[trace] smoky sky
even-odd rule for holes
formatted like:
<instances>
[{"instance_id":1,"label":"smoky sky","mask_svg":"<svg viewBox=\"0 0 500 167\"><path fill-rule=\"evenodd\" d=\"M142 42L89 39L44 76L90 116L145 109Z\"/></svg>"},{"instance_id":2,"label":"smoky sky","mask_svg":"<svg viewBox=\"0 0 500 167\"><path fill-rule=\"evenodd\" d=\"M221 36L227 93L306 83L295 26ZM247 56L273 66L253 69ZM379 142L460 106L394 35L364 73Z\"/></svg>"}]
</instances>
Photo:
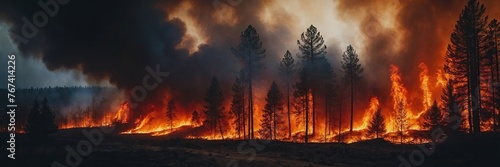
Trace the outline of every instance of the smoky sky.
<instances>
[{"instance_id":1,"label":"smoky sky","mask_svg":"<svg viewBox=\"0 0 500 167\"><path fill-rule=\"evenodd\" d=\"M221 80L227 100L230 95L230 87L242 66L230 52L230 48L237 46L241 32L250 24L256 28L266 50L264 67L256 80L256 101L262 100L272 81L279 81L277 68L282 56L289 49L294 56L298 52L296 41L309 25L315 24L320 32L343 30L348 35L359 29L358 39L349 38L342 33L338 37L324 36L328 52L327 56L339 76L340 63L342 51L346 48L345 41L353 42L365 69L364 78L358 86L365 96L360 97L358 102L367 105L371 96L378 96L382 104L390 101L389 65L394 64L399 66L403 75L403 82L416 102L421 94L418 81L418 66L421 61L427 64L431 78L438 69L442 69L445 48L454 25L467 0L450 1L446 0L408 0L392 1L350 0L332 1L337 6L326 6L317 1L301 5L291 8L283 5L284 1L252 1L244 0L233 7L224 1L223 11L214 6L212 0L170 0L166 1L146 0L142 1L124 0L73 0L64 5L60 5L58 14L49 18L46 25L38 29L38 33L25 44L18 44L17 49L27 58L40 59L50 71L72 70L81 72L87 82L94 83L106 81L128 92L134 87L142 84L143 77L147 75L146 66L154 67L159 64L162 70L170 73L155 91L148 92L148 102L162 108L166 102L165 98L175 98L180 107L189 112L200 107L211 77L216 77ZM25 17L31 21L34 14L42 10L35 0L0 0L0 19L10 25L10 35L22 35L23 22L21 18ZM312 21L317 18L300 17L309 11L319 14L323 18L330 18L329 15L337 15L345 25L334 24L334 20L325 20L333 24L322 24ZM498 16L499 2L491 0L485 2L490 18ZM189 48L177 47L183 42L189 46L196 45L196 38L205 40L203 44L196 46L197 50L191 54ZM188 30L195 27L201 34L186 41ZM270 7L280 8L270 16L263 17ZM182 18L170 17L180 11L188 15ZM320 13L328 8L334 13ZM299 7L308 7L315 10L303 10ZM296 28L304 23L308 26ZM434 94L438 93L440 89L434 89ZM194 23L189 25L186 19Z\"/></svg>"},{"instance_id":2,"label":"smoky sky","mask_svg":"<svg viewBox=\"0 0 500 167\"><path fill-rule=\"evenodd\" d=\"M339 15L345 20L358 20L359 25L363 31L363 36L367 39L363 53L367 55L365 63L365 71L369 73L366 77L368 82L367 91L372 92L380 98L382 103L390 107L390 80L381 78L389 78L390 74L388 70L391 63L400 67L403 84L409 92L409 99L420 110L422 95L418 78L421 71L418 67L420 63L424 63L428 66L430 79L431 90L433 94L433 100L439 100L441 88L435 84L436 72L443 69L443 64L447 46L451 34L462 10L467 2L467 0L448 1L449 0L422 0L378 1L362 0L356 1L344 0L339 2L337 7ZM484 0L479 2L486 4L486 13L490 19L495 18L500 18L498 11L500 7L499 1L491 0ZM391 11L390 14L394 20L394 24L390 27L386 27L382 24L387 18L382 11Z\"/></svg>"}]
</instances>

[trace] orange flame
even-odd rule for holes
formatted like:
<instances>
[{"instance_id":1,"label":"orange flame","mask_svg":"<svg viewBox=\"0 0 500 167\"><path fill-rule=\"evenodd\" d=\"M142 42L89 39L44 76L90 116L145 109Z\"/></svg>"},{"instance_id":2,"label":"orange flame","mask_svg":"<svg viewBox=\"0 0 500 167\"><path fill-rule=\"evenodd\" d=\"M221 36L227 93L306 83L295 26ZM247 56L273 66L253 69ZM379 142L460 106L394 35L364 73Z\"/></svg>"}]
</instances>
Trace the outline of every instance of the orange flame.
<instances>
[{"instance_id":1,"label":"orange flame","mask_svg":"<svg viewBox=\"0 0 500 167\"><path fill-rule=\"evenodd\" d=\"M86 127L90 127L109 126L115 123L126 123L128 116L130 107L128 102L123 102L120 106L117 111L113 112L108 112L100 119L96 120L93 116L93 110L89 107L84 110L80 109L76 112L72 113L67 120L59 125L59 128L64 129L77 128Z\"/></svg>"},{"instance_id":2,"label":"orange flame","mask_svg":"<svg viewBox=\"0 0 500 167\"><path fill-rule=\"evenodd\" d=\"M420 87L422 89L423 93L423 97L422 101L423 101L424 110L428 108L432 105L432 94L429 87L429 81L428 70L427 66L423 63L419 63L421 64L418 66L421 70L420 76L419 76L421 84Z\"/></svg>"},{"instance_id":3,"label":"orange flame","mask_svg":"<svg viewBox=\"0 0 500 167\"><path fill-rule=\"evenodd\" d=\"M358 125L354 128L353 129L357 131L363 130L367 129L371 120L371 119L375 113L378 109L380 105L380 103L377 97L372 97L370 101L370 104L368 109L364 111L364 116L363 116L361 124Z\"/></svg>"}]
</instances>

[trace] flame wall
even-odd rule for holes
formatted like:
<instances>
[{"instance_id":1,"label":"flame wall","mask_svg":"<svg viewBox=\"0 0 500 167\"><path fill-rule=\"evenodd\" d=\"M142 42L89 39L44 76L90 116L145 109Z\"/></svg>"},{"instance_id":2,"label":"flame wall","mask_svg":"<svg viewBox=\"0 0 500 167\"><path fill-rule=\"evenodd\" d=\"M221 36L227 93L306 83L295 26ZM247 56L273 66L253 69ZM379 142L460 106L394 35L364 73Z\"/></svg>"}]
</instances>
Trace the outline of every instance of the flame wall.
<instances>
[{"instance_id":1,"label":"flame wall","mask_svg":"<svg viewBox=\"0 0 500 167\"><path fill-rule=\"evenodd\" d=\"M157 89L149 92L146 100L127 117L128 122L136 122L136 128L140 128L143 123L139 120L155 120L150 129L163 129L162 123L166 102L171 98L176 99L178 110L178 124L186 124L193 110L197 110L200 114L204 96L211 77L216 76L221 80L228 109L230 94L230 87L241 66L228 49L238 43L240 34L248 24L252 24L261 36L266 51L265 68L256 79L255 93L256 109L264 105L264 98L268 87L273 80L278 80L278 63L285 51L289 50L293 53L298 53L296 41L309 25L314 24L322 34L328 49L328 58L338 70L342 52L351 43L357 51L365 70L364 79L357 84L355 100L355 125L365 126L365 111L370 105L371 97L377 97L385 115L390 115L393 108L393 96L391 92L394 82L391 77L392 64L398 67L400 78L398 82L406 91L407 104L415 116L424 110L431 102L439 97L444 76L441 71L443 64L446 46L460 12L467 0L404 0L396 1L390 0L374 1L370 0L310 1L242 1L238 4L231 5L221 1L225 5L214 7L213 1L180 0L164 1L121 1L117 0L105 1L90 0L88 1L73 1L61 7L59 13L28 42L17 45L23 56L40 58L50 70L76 70L85 75L90 83L106 80L128 93L134 87L142 84L142 78L147 74L145 67L159 65L171 74ZM22 34L23 16L31 16L40 9L36 0L28 1L0 0L0 20L10 25L11 36ZM500 1L484 0L490 18L500 18ZM323 122L322 117L324 102L318 101L318 122ZM348 110L344 104L344 127L347 127ZM255 119L255 127L257 130L260 119ZM260 109L255 114L260 115Z\"/></svg>"}]
</instances>

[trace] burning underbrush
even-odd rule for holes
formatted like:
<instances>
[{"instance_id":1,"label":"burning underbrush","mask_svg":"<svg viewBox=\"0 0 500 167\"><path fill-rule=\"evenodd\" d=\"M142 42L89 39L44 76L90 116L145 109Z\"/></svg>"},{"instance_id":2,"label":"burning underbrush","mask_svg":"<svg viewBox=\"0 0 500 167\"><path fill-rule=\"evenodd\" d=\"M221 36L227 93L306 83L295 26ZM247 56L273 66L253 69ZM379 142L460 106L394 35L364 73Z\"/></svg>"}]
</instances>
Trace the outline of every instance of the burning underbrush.
<instances>
[{"instance_id":1,"label":"burning underbrush","mask_svg":"<svg viewBox=\"0 0 500 167\"><path fill-rule=\"evenodd\" d=\"M292 115L291 119L300 121L294 121L291 128L293 133L289 136L286 131L289 127L283 124L275 140L294 142L303 142L307 134L311 142L341 142L350 143L377 138L381 138L394 143L418 143L427 142L429 137L428 130L422 127L423 113L432 105L433 97L433 90L442 87L442 75L439 71L436 75L435 84L432 83L425 64L421 63L419 67L421 71L419 77L421 92L421 98L409 97L417 93L407 91L403 84L399 68L394 65L390 65L391 78L391 89L390 96L389 101L380 101L378 97L371 97L365 109L355 112L359 114L354 121L352 131L346 127L348 123L332 124L333 120L328 119L318 114L316 131L310 123L309 130L306 135L304 120L297 119L301 116ZM111 111L106 112L97 119L92 114L91 109L75 119L69 119L59 126L63 129L104 126L114 125L118 127L119 133L124 135L133 134L147 134L153 136L165 136L171 138L181 138L215 140L249 139L251 132L245 127L244 131L240 131L229 122L234 122L235 117L231 116L230 112L224 110L222 119L213 127L206 118L205 112L196 112L191 113L183 111L183 106L177 108L171 104L165 99L161 104L151 104L139 109L133 109L128 102L122 102L116 107L110 107ZM263 121L260 110L263 102L256 100L255 106L254 125L255 138L264 138L258 132ZM373 128L376 115L382 121L378 130ZM176 111L169 118L167 112L169 108ZM330 121L330 124L318 123ZM279 116L285 117L284 111ZM333 117L329 119L340 119ZM310 108L314 105L310 103ZM334 126L339 130L334 130Z\"/></svg>"}]
</instances>

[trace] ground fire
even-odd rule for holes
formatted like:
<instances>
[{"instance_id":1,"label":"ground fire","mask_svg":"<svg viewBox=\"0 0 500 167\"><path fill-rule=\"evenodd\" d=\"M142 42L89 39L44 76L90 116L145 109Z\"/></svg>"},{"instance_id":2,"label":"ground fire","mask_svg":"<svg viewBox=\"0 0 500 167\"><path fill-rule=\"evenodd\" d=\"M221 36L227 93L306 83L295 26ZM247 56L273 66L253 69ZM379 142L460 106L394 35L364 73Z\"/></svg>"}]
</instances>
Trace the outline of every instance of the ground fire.
<instances>
[{"instance_id":1,"label":"ground fire","mask_svg":"<svg viewBox=\"0 0 500 167\"><path fill-rule=\"evenodd\" d=\"M473 166L492 155L483 155L484 143L496 148L500 130L500 25L500 0L455 0L451 1L421 0L371 0L297 1L274 0L264 1L223 0L201 1L192 0L108 1L89 1L36 0L24 1L0 0L0 54L16 54L19 69L16 90L0 87L0 94L16 93L16 131L21 143L29 145L19 149L35 162L42 161L53 166L90 166L109 163L106 159L121 159L124 166L379 166L424 166L422 160L433 166L457 166L462 163ZM0 115L0 123L13 122L4 115ZM0 134L9 133L9 128L0 125ZM20 166L39 166L38 162ZM44 160L55 157L54 163Z\"/></svg>"}]
</instances>

